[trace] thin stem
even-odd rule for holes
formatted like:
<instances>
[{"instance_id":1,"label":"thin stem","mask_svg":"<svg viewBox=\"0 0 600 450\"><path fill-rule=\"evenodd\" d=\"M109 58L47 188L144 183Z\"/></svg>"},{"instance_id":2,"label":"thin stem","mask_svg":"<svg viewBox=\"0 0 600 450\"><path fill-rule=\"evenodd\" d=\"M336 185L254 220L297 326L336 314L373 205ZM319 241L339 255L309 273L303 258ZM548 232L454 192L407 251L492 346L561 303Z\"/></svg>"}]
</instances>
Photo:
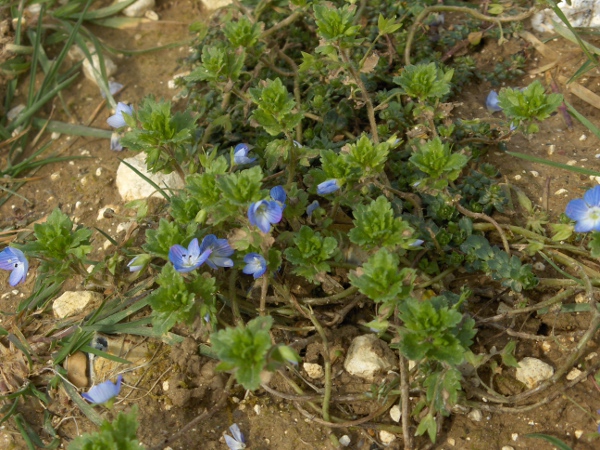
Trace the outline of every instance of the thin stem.
<instances>
[{"instance_id":1,"label":"thin stem","mask_svg":"<svg viewBox=\"0 0 600 450\"><path fill-rule=\"evenodd\" d=\"M238 270L234 269L230 272L229 281L229 296L231 301L231 305L232 313L234 317L234 321L236 325L244 324L239 308L237 294L236 289L236 285Z\"/></svg>"},{"instance_id":2,"label":"thin stem","mask_svg":"<svg viewBox=\"0 0 600 450\"><path fill-rule=\"evenodd\" d=\"M268 288L268 277L263 275L262 280L261 286L260 307L259 312L260 316L265 316L266 314L266 300Z\"/></svg>"},{"instance_id":3,"label":"thin stem","mask_svg":"<svg viewBox=\"0 0 600 450\"><path fill-rule=\"evenodd\" d=\"M439 12L456 12L469 14L477 19L496 23L500 28L501 36L501 40L503 39L501 23L506 22L521 21L529 17L536 11L535 7L524 13L512 16L505 16L493 17L485 15L472 8L456 6L437 5L425 8L416 18L407 35L404 55L405 65L411 65L410 54L415 34L420 25L423 21L430 13Z\"/></svg>"},{"instance_id":4,"label":"thin stem","mask_svg":"<svg viewBox=\"0 0 600 450\"><path fill-rule=\"evenodd\" d=\"M325 381L322 409L323 420L330 421L329 406L332 391L331 368L331 363L328 339L320 323L316 318L313 312L311 310L308 316L315 327L322 340L323 350L322 354L324 359Z\"/></svg>"},{"instance_id":5,"label":"thin stem","mask_svg":"<svg viewBox=\"0 0 600 450\"><path fill-rule=\"evenodd\" d=\"M410 404L409 402L410 394L408 362L404 356L400 353L400 364L401 386L401 402L402 426L404 442L404 450L413 450L413 443L412 434L410 431Z\"/></svg>"},{"instance_id":6,"label":"thin stem","mask_svg":"<svg viewBox=\"0 0 600 450\"><path fill-rule=\"evenodd\" d=\"M367 108L367 113L369 120L373 142L378 145L379 139L373 106L367 90L360 76L343 48L338 47L338 51L347 68L357 84L360 90L364 102Z\"/></svg>"},{"instance_id":7,"label":"thin stem","mask_svg":"<svg viewBox=\"0 0 600 450\"><path fill-rule=\"evenodd\" d=\"M260 39L263 40L275 32L291 24L295 21L303 16L305 12L301 9L298 9L284 20L278 23L272 27L266 30L261 34Z\"/></svg>"},{"instance_id":8,"label":"thin stem","mask_svg":"<svg viewBox=\"0 0 600 450\"><path fill-rule=\"evenodd\" d=\"M504 248L505 252L510 256L510 247L508 241L504 232L498 223L492 218L486 214L473 212L468 210L461 205L457 200L454 205L462 214L468 217L475 219L481 219L486 221L493 225L500 235Z\"/></svg>"}]
</instances>

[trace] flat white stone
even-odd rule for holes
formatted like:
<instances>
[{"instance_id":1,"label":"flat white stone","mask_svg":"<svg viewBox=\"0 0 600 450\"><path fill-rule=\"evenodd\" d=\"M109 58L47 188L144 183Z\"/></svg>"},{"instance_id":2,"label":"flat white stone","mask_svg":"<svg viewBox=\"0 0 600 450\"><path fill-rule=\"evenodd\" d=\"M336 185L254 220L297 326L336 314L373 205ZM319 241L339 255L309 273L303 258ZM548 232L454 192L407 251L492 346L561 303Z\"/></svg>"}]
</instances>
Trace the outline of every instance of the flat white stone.
<instances>
[{"instance_id":1,"label":"flat white stone","mask_svg":"<svg viewBox=\"0 0 600 450\"><path fill-rule=\"evenodd\" d=\"M596 28L600 27L600 0L570 0L570 6L567 2L562 1L557 5L562 11L573 27L587 27ZM541 11L533 15L531 22L534 29L539 32L543 32L554 33L554 28L553 21L565 26L554 12L549 8Z\"/></svg>"},{"instance_id":2,"label":"flat white stone","mask_svg":"<svg viewBox=\"0 0 600 450\"><path fill-rule=\"evenodd\" d=\"M359 336L354 339L351 344L344 362L344 367L347 372L354 376L362 378L368 381L373 381L376 374L390 369L397 366L397 360L394 353L385 342L379 339L373 334L366 334L368 335Z\"/></svg>"},{"instance_id":3,"label":"flat white stone","mask_svg":"<svg viewBox=\"0 0 600 450\"><path fill-rule=\"evenodd\" d=\"M401 410L399 406L398 405L394 405L390 410L389 413L392 420L396 422L399 422L401 418Z\"/></svg>"},{"instance_id":4,"label":"flat white stone","mask_svg":"<svg viewBox=\"0 0 600 450\"><path fill-rule=\"evenodd\" d=\"M519 367L516 371L516 379L524 383L529 389L536 387L539 383L551 378L554 373L553 367L546 363L536 358L526 357L519 361Z\"/></svg>"},{"instance_id":5,"label":"flat white stone","mask_svg":"<svg viewBox=\"0 0 600 450\"><path fill-rule=\"evenodd\" d=\"M101 302L103 297L98 293L90 291L66 291L58 298L53 303L53 309L54 315L58 318L64 318L72 316L84 311L84 310L88 309L88 305Z\"/></svg>"},{"instance_id":6,"label":"flat white stone","mask_svg":"<svg viewBox=\"0 0 600 450\"><path fill-rule=\"evenodd\" d=\"M116 176L116 185L121 196L124 201L130 201L152 197L164 198L159 192L136 173L123 163L120 163ZM167 175L160 173L153 174L148 171L145 162L145 154L141 152L130 158L124 160L162 188L165 188L165 185L173 189L182 189L184 184L180 177L174 172Z\"/></svg>"},{"instance_id":7,"label":"flat white stone","mask_svg":"<svg viewBox=\"0 0 600 450\"><path fill-rule=\"evenodd\" d=\"M383 444L387 446L396 440L396 436L393 434L385 430L381 430L379 433L379 437L382 443Z\"/></svg>"},{"instance_id":8,"label":"flat white stone","mask_svg":"<svg viewBox=\"0 0 600 450\"><path fill-rule=\"evenodd\" d=\"M325 375L323 367L321 365L313 363L305 363L304 362L303 367L309 377L313 379L317 379L321 378Z\"/></svg>"},{"instance_id":9,"label":"flat white stone","mask_svg":"<svg viewBox=\"0 0 600 450\"><path fill-rule=\"evenodd\" d=\"M202 0L202 3L204 7L208 10L215 10L226 6L232 3L232 0Z\"/></svg>"},{"instance_id":10,"label":"flat white stone","mask_svg":"<svg viewBox=\"0 0 600 450\"><path fill-rule=\"evenodd\" d=\"M474 409L468 413L467 417L473 421L476 422L480 422L483 418L483 416L481 410L478 409Z\"/></svg>"}]
</instances>

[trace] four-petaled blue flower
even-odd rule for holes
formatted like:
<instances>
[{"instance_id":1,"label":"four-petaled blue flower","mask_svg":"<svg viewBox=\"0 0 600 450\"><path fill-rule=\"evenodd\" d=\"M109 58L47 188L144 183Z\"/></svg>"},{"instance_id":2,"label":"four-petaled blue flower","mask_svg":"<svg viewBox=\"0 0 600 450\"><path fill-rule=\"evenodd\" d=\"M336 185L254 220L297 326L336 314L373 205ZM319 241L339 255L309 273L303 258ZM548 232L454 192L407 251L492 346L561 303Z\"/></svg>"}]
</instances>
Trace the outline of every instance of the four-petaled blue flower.
<instances>
[{"instance_id":1,"label":"four-petaled blue flower","mask_svg":"<svg viewBox=\"0 0 600 450\"><path fill-rule=\"evenodd\" d=\"M243 273L251 275L256 279L261 277L265 273L267 268L267 264L265 258L261 255L257 253L251 253L246 254L243 261L247 264L243 269Z\"/></svg>"},{"instance_id":2,"label":"four-petaled blue flower","mask_svg":"<svg viewBox=\"0 0 600 450\"><path fill-rule=\"evenodd\" d=\"M584 195L583 199L577 199L570 201L567 205L565 213L569 218L577 222L575 225L574 230L578 232L600 231L600 186L595 186L595 187L587 191Z\"/></svg>"},{"instance_id":3,"label":"four-petaled blue flower","mask_svg":"<svg viewBox=\"0 0 600 450\"><path fill-rule=\"evenodd\" d=\"M275 224L280 222L282 218L283 212L286 206L285 203L287 197L283 187L277 186L271 189L270 194L273 201L265 200L261 200L250 205L248 212L248 217L250 224L258 227L262 232L267 233L271 231L271 224Z\"/></svg>"},{"instance_id":4,"label":"four-petaled blue flower","mask_svg":"<svg viewBox=\"0 0 600 450\"><path fill-rule=\"evenodd\" d=\"M123 127L127 125L123 117L123 113L127 114L131 116L133 115L133 108L125 103L119 102L117 105L116 111L114 115L110 116L107 120L108 125L114 128L119 128Z\"/></svg>"},{"instance_id":5,"label":"four-petaled blue flower","mask_svg":"<svg viewBox=\"0 0 600 450\"><path fill-rule=\"evenodd\" d=\"M9 283L11 286L15 286L23 282L25 282L29 267L28 262L23 252L17 248L7 247L0 253L0 269L12 271L9 277Z\"/></svg>"},{"instance_id":6,"label":"four-petaled blue flower","mask_svg":"<svg viewBox=\"0 0 600 450\"><path fill-rule=\"evenodd\" d=\"M495 112L502 111L502 109L499 105L498 94L496 91L492 90L488 95L486 99L486 108L491 112Z\"/></svg>"},{"instance_id":7,"label":"four-petaled blue flower","mask_svg":"<svg viewBox=\"0 0 600 450\"><path fill-rule=\"evenodd\" d=\"M245 440L243 435L240 430L238 424L234 424L229 427L229 429L233 436L233 438L226 434L224 436L226 443L231 450L242 450L246 448Z\"/></svg>"},{"instance_id":8,"label":"four-petaled blue flower","mask_svg":"<svg viewBox=\"0 0 600 450\"><path fill-rule=\"evenodd\" d=\"M247 164L254 162L257 158L248 158L249 149L248 144L242 143L237 145L234 149L234 163L238 165Z\"/></svg>"},{"instance_id":9,"label":"four-petaled blue flower","mask_svg":"<svg viewBox=\"0 0 600 450\"><path fill-rule=\"evenodd\" d=\"M233 259L227 258L235 252L230 246L227 239L217 239L216 235L211 234L206 236L205 236L199 249L200 254L204 254L208 252L208 259L206 259L206 263L213 269L217 269L217 267L233 267Z\"/></svg>"},{"instance_id":10,"label":"four-petaled blue flower","mask_svg":"<svg viewBox=\"0 0 600 450\"><path fill-rule=\"evenodd\" d=\"M340 189L339 181L336 179L330 179L320 183L317 187L317 193L320 195L325 195L330 194Z\"/></svg>"},{"instance_id":11,"label":"four-petaled blue flower","mask_svg":"<svg viewBox=\"0 0 600 450\"><path fill-rule=\"evenodd\" d=\"M83 393L82 396L85 399L94 404L100 404L105 403L119 394L121 389L122 376L119 374L116 384L108 380L98 385L93 386L87 393Z\"/></svg>"},{"instance_id":12,"label":"four-petaled blue flower","mask_svg":"<svg viewBox=\"0 0 600 450\"><path fill-rule=\"evenodd\" d=\"M201 252L197 237L196 239L195 237L190 243L187 249L179 244L176 244L171 247L169 251L169 259L173 264L177 271L184 273L194 270L203 264L210 257L212 250L210 249L206 249Z\"/></svg>"},{"instance_id":13,"label":"four-petaled blue flower","mask_svg":"<svg viewBox=\"0 0 600 450\"><path fill-rule=\"evenodd\" d=\"M308 217L310 217L316 209L320 207L319 201L315 200L309 205L308 206L306 212Z\"/></svg>"}]
</instances>

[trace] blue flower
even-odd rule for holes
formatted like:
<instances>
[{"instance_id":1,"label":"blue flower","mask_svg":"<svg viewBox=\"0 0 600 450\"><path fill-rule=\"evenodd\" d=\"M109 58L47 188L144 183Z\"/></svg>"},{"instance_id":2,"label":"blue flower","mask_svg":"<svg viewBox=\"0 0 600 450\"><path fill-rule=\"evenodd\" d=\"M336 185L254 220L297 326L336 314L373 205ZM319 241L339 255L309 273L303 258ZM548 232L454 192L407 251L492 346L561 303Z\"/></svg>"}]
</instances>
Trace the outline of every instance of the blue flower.
<instances>
[{"instance_id":1,"label":"blue flower","mask_svg":"<svg viewBox=\"0 0 600 450\"><path fill-rule=\"evenodd\" d=\"M282 208L282 210L284 210L286 206L285 204L287 197L286 193L282 186L275 186L270 190L270 194L272 199L279 203Z\"/></svg>"},{"instance_id":2,"label":"blue flower","mask_svg":"<svg viewBox=\"0 0 600 450\"><path fill-rule=\"evenodd\" d=\"M208 259L205 260L208 265L213 269L217 269L217 267L233 267L233 259L227 258L235 252L230 246L227 239L217 239L216 235L211 234L206 236L205 236L199 248L199 254L208 254Z\"/></svg>"},{"instance_id":3,"label":"blue flower","mask_svg":"<svg viewBox=\"0 0 600 450\"><path fill-rule=\"evenodd\" d=\"M184 247L178 244L172 246L169 251L169 259L173 264L176 270L183 273L189 272L201 266L211 255L213 249L207 248L201 251L196 237L190 243L187 249Z\"/></svg>"},{"instance_id":4,"label":"blue flower","mask_svg":"<svg viewBox=\"0 0 600 450\"><path fill-rule=\"evenodd\" d=\"M111 95L115 95L118 92L123 88L123 85L117 82L111 81L109 81L108 84L109 91ZM101 94L102 98L106 98L104 91L101 90Z\"/></svg>"},{"instance_id":5,"label":"blue flower","mask_svg":"<svg viewBox=\"0 0 600 450\"><path fill-rule=\"evenodd\" d=\"M249 253L243 258L246 265L243 269L243 273L251 275L256 279L261 277L265 273L267 268L267 264L265 258L261 255L257 253Z\"/></svg>"},{"instance_id":6,"label":"blue flower","mask_svg":"<svg viewBox=\"0 0 600 450\"><path fill-rule=\"evenodd\" d=\"M238 165L247 164L254 162L257 158L248 158L249 149L248 144L242 143L237 145L234 149L234 163Z\"/></svg>"},{"instance_id":7,"label":"blue flower","mask_svg":"<svg viewBox=\"0 0 600 450\"><path fill-rule=\"evenodd\" d=\"M246 448L245 440L243 435L240 430L238 424L234 424L229 427L229 429L233 436L233 438L226 434L224 436L226 443L231 450L242 450Z\"/></svg>"},{"instance_id":8,"label":"blue flower","mask_svg":"<svg viewBox=\"0 0 600 450\"><path fill-rule=\"evenodd\" d=\"M498 94L496 91L492 90L488 95L486 99L486 108L491 112L495 112L502 111L502 109L499 105Z\"/></svg>"},{"instance_id":9,"label":"blue flower","mask_svg":"<svg viewBox=\"0 0 600 450\"><path fill-rule=\"evenodd\" d=\"M411 242L410 247L418 247L425 242L423 241L425 240L417 239L412 243Z\"/></svg>"},{"instance_id":10,"label":"blue flower","mask_svg":"<svg viewBox=\"0 0 600 450\"><path fill-rule=\"evenodd\" d=\"M253 203L248 210L248 217L250 224L258 227L262 232L267 233L271 231L271 224L275 224L280 222L282 218L283 209L281 205L276 201L260 200L260 201Z\"/></svg>"},{"instance_id":11,"label":"blue flower","mask_svg":"<svg viewBox=\"0 0 600 450\"><path fill-rule=\"evenodd\" d=\"M127 125L123 117L123 113L127 114L131 116L133 115L133 111L132 107L124 103L120 102L117 105L116 111L114 115L110 116L107 120L108 125L114 128L119 128L123 127Z\"/></svg>"},{"instance_id":12,"label":"blue flower","mask_svg":"<svg viewBox=\"0 0 600 450\"><path fill-rule=\"evenodd\" d=\"M9 283L11 286L15 286L23 282L25 282L28 271L28 262L23 252L17 248L7 247L0 253L0 269L9 270L12 272L9 277Z\"/></svg>"},{"instance_id":13,"label":"blue flower","mask_svg":"<svg viewBox=\"0 0 600 450\"><path fill-rule=\"evenodd\" d=\"M310 217L316 209L320 207L319 201L315 200L309 205L308 206L306 212L308 217Z\"/></svg>"},{"instance_id":14,"label":"blue flower","mask_svg":"<svg viewBox=\"0 0 600 450\"><path fill-rule=\"evenodd\" d=\"M340 189L339 181L336 179L330 179L320 183L317 187L317 193L320 195L325 195L330 194Z\"/></svg>"},{"instance_id":15,"label":"blue flower","mask_svg":"<svg viewBox=\"0 0 600 450\"><path fill-rule=\"evenodd\" d=\"M83 393L82 396L85 399L94 404L100 404L105 403L120 393L121 387L122 377L123 376L119 375L116 384L108 380L98 385L93 386L87 393Z\"/></svg>"},{"instance_id":16,"label":"blue flower","mask_svg":"<svg viewBox=\"0 0 600 450\"><path fill-rule=\"evenodd\" d=\"M130 261L127 265L129 268L130 272L136 272L142 270L149 262L151 258L150 255L146 254L142 254L137 256Z\"/></svg>"},{"instance_id":17,"label":"blue flower","mask_svg":"<svg viewBox=\"0 0 600 450\"><path fill-rule=\"evenodd\" d=\"M577 199L570 201L567 205L565 213L569 218L577 222L574 228L576 232L600 231L600 186L595 186L595 187L587 191L584 195L583 199Z\"/></svg>"}]
</instances>

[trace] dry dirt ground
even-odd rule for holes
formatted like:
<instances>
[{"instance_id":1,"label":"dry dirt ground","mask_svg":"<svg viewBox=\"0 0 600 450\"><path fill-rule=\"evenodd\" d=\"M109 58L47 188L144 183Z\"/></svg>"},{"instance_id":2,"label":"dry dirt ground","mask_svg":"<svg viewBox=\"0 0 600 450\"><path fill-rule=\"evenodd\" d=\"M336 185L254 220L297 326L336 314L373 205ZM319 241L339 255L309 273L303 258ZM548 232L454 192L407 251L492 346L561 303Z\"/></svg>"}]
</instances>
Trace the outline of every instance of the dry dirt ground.
<instances>
[{"instance_id":1,"label":"dry dirt ground","mask_svg":"<svg viewBox=\"0 0 600 450\"><path fill-rule=\"evenodd\" d=\"M131 156L130 152L116 153L110 150L108 141L61 136L51 147L65 156L84 156L88 158L45 167L34 174L39 180L29 183L18 192L32 203L14 197L0 209L0 227L25 226L43 218L57 207L80 223L101 229L116 237L126 232L117 230L123 218L98 218L100 208L111 205L118 214L129 215L113 183L120 158ZM190 339L171 349L156 343L152 368L135 372L126 384L114 411L126 410L134 404L139 405L139 438L148 448L157 445L218 401L227 376L214 373L214 362L197 354L197 342ZM504 446L520 449L551 449L550 444L525 438L526 433L547 433L561 438L577 450L598 449L598 442L590 440L597 428L600 391L591 378L576 385L547 405L527 411L502 413L484 411L480 422L459 413L446 419L436 449L500 449ZM200 423L171 445L173 449L225 449L223 434L231 423L238 423L252 449L335 449L328 435L350 435L352 449L380 448L374 428L329 429L313 422L298 412L289 401L273 397L263 391L248 393L237 387L223 409ZM492 148L483 160L499 167L505 182L515 184L525 191L535 203L547 207L553 218L561 213L569 200L578 197L595 183L586 177L513 158ZM600 171L600 142L578 122L570 130L558 113L542 124L541 131L530 139L517 135L508 145L509 149ZM181 70L180 59L186 55L187 46L117 60L118 70L114 78L126 86L117 100L135 104L148 94L169 99L176 93L166 85ZM188 39L187 24L205 17L195 1L158 1L160 22L129 30L91 29L115 48L140 49ZM107 129L106 118L111 114L102 104L99 90L82 76L64 95L74 115L74 122ZM565 341L551 341L549 350L536 341L517 348L517 358L529 355L556 362L569 353L571 344L577 340L589 319L582 313L564 334ZM57 402L51 409L58 417L75 419L64 421L59 429L66 442L80 432L95 429L62 392L52 394ZM489 116L483 105L490 85L471 85L458 97L454 115L466 118ZM9 290L6 273L0 273L0 310L10 314L33 285L36 267L32 266L27 284ZM569 76L584 59L576 47L561 40L548 43L562 58L553 74ZM479 57L482 71L494 61L529 45L519 37L511 37L508 44L499 48L495 42L487 42ZM497 330L480 330L474 349L476 353L496 346L500 349L509 339ZM25 448L22 439L10 421L2 426L0 448ZM600 124L600 111L566 92L570 102L593 123ZM335 384L347 392L368 390L370 386L340 376ZM22 408L26 418L39 427L42 410L39 404L31 402ZM600 73L596 70L579 82L600 95ZM349 329L338 332L331 345L346 346L357 330ZM535 53L527 69L533 70L548 63L547 59ZM523 86L544 75L528 75L513 84ZM97 255L103 253L104 238L96 233ZM370 407L356 404L353 413L366 414ZM401 440L397 440L390 448L399 448ZM595 341L590 350L600 352ZM395 425L387 415L382 421ZM82 288L73 282L69 289Z\"/></svg>"}]
</instances>

